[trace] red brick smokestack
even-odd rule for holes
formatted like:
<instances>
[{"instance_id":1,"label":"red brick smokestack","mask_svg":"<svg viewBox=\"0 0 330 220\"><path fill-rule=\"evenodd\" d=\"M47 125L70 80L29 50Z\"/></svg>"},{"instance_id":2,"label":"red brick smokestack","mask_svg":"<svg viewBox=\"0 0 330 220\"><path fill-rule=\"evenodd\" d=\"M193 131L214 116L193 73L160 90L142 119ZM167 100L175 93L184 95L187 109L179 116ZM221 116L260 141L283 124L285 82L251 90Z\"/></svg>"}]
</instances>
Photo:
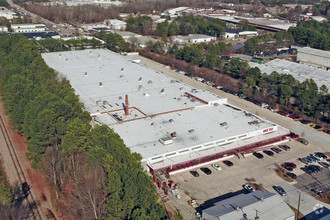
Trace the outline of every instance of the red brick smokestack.
<instances>
[{"instance_id":1,"label":"red brick smokestack","mask_svg":"<svg viewBox=\"0 0 330 220\"><path fill-rule=\"evenodd\" d=\"M125 98L125 115L129 115L129 110L128 99L128 95L126 95Z\"/></svg>"}]
</instances>

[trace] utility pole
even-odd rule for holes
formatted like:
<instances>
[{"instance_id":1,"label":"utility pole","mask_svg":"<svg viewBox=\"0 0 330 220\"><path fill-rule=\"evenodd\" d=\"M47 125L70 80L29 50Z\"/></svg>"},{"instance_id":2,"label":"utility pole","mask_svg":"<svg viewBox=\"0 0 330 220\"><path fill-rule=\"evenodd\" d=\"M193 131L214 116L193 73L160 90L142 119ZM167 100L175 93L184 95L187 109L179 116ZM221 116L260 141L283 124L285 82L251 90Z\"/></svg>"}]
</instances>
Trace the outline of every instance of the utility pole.
<instances>
[{"instance_id":1,"label":"utility pole","mask_svg":"<svg viewBox=\"0 0 330 220\"><path fill-rule=\"evenodd\" d=\"M299 212L300 207L301 193L299 193L298 204L296 218L296 220L298 220Z\"/></svg>"}]
</instances>

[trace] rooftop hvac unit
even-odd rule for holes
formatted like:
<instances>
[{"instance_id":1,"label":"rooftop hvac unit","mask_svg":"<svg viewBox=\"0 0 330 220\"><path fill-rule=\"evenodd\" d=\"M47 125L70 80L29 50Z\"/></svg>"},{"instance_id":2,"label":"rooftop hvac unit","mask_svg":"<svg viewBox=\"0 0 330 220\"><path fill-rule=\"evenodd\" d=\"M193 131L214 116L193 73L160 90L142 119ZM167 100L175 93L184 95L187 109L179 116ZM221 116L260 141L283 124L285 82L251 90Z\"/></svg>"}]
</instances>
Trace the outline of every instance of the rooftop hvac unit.
<instances>
[{"instance_id":1,"label":"rooftop hvac unit","mask_svg":"<svg viewBox=\"0 0 330 220\"><path fill-rule=\"evenodd\" d=\"M165 146L173 143L173 139L170 137L165 137L158 140Z\"/></svg>"},{"instance_id":2,"label":"rooftop hvac unit","mask_svg":"<svg viewBox=\"0 0 330 220\"><path fill-rule=\"evenodd\" d=\"M61 52L59 55L60 59L62 56Z\"/></svg>"},{"instance_id":3,"label":"rooftop hvac unit","mask_svg":"<svg viewBox=\"0 0 330 220\"><path fill-rule=\"evenodd\" d=\"M84 75L87 76L88 75L86 71Z\"/></svg>"},{"instance_id":4,"label":"rooftop hvac unit","mask_svg":"<svg viewBox=\"0 0 330 220\"><path fill-rule=\"evenodd\" d=\"M92 51L89 51L89 55L92 55Z\"/></svg>"},{"instance_id":5,"label":"rooftop hvac unit","mask_svg":"<svg viewBox=\"0 0 330 220\"><path fill-rule=\"evenodd\" d=\"M171 136L174 140L177 136L177 133L176 132L172 132L174 133L171 133Z\"/></svg>"},{"instance_id":6,"label":"rooftop hvac unit","mask_svg":"<svg viewBox=\"0 0 330 220\"><path fill-rule=\"evenodd\" d=\"M124 68L121 68L121 72L125 71L124 70Z\"/></svg>"},{"instance_id":7,"label":"rooftop hvac unit","mask_svg":"<svg viewBox=\"0 0 330 220\"><path fill-rule=\"evenodd\" d=\"M221 125L220 126L224 127L229 125L228 124L227 122L223 122L219 124Z\"/></svg>"},{"instance_id":8,"label":"rooftop hvac unit","mask_svg":"<svg viewBox=\"0 0 330 220\"><path fill-rule=\"evenodd\" d=\"M119 96L118 99L121 100L122 100L122 96Z\"/></svg>"},{"instance_id":9,"label":"rooftop hvac unit","mask_svg":"<svg viewBox=\"0 0 330 220\"><path fill-rule=\"evenodd\" d=\"M187 131L190 133L194 133L194 129L191 129Z\"/></svg>"},{"instance_id":10,"label":"rooftop hvac unit","mask_svg":"<svg viewBox=\"0 0 330 220\"><path fill-rule=\"evenodd\" d=\"M152 81L150 80L149 79L148 84L152 84Z\"/></svg>"},{"instance_id":11,"label":"rooftop hvac unit","mask_svg":"<svg viewBox=\"0 0 330 220\"><path fill-rule=\"evenodd\" d=\"M99 82L99 86L102 87L103 85L103 83L101 82Z\"/></svg>"},{"instance_id":12,"label":"rooftop hvac unit","mask_svg":"<svg viewBox=\"0 0 330 220\"><path fill-rule=\"evenodd\" d=\"M138 81L141 82L142 81L142 77L139 77Z\"/></svg>"},{"instance_id":13,"label":"rooftop hvac unit","mask_svg":"<svg viewBox=\"0 0 330 220\"><path fill-rule=\"evenodd\" d=\"M163 89L160 91L162 95L163 93L164 95L165 90Z\"/></svg>"},{"instance_id":14,"label":"rooftop hvac unit","mask_svg":"<svg viewBox=\"0 0 330 220\"><path fill-rule=\"evenodd\" d=\"M124 75L120 75L120 78L124 78Z\"/></svg>"},{"instance_id":15,"label":"rooftop hvac unit","mask_svg":"<svg viewBox=\"0 0 330 220\"><path fill-rule=\"evenodd\" d=\"M138 91L142 90L143 86L141 85L138 86Z\"/></svg>"},{"instance_id":16,"label":"rooftop hvac unit","mask_svg":"<svg viewBox=\"0 0 330 220\"><path fill-rule=\"evenodd\" d=\"M67 57L65 61L68 62L68 58Z\"/></svg>"},{"instance_id":17,"label":"rooftop hvac unit","mask_svg":"<svg viewBox=\"0 0 330 220\"><path fill-rule=\"evenodd\" d=\"M98 60L100 60L100 55L98 55Z\"/></svg>"}]
</instances>

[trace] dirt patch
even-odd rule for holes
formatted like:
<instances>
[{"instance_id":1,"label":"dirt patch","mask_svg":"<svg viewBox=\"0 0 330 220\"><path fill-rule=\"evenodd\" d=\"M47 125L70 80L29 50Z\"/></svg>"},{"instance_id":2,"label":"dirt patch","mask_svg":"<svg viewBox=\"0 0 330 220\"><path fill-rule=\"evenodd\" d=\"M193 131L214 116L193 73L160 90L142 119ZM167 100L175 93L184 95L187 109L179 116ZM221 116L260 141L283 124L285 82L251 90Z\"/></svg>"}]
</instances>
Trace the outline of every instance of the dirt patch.
<instances>
[{"instance_id":1,"label":"dirt patch","mask_svg":"<svg viewBox=\"0 0 330 220\"><path fill-rule=\"evenodd\" d=\"M294 180L290 177L286 175L287 171L283 168L282 167L278 167L275 171L276 174L284 180L288 182L293 182Z\"/></svg>"},{"instance_id":2,"label":"dirt patch","mask_svg":"<svg viewBox=\"0 0 330 220\"><path fill-rule=\"evenodd\" d=\"M323 202L327 204L330 204L330 191L328 191L328 192L320 196L312 192L308 192L308 194L312 196L319 201Z\"/></svg>"}]
</instances>

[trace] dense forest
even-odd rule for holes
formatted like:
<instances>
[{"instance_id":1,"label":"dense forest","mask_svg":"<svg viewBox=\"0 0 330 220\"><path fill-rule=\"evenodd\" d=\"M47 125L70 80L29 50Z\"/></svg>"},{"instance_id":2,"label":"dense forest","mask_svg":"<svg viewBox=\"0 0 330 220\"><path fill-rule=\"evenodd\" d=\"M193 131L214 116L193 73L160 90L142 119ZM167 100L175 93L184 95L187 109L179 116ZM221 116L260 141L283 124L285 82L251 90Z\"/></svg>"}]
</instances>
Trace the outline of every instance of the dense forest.
<instances>
[{"instance_id":1,"label":"dense forest","mask_svg":"<svg viewBox=\"0 0 330 220\"><path fill-rule=\"evenodd\" d=\"M0 7L5 7L9 6L8 2L5 0L0 0Z\"/></svg>"},{"instance_id":2,"label":"dense forest","mask_svg":"<svg viewBox=\"0 0 330 220\"><path fill-rule=\"evenodd\" d=\"M158 198L151 179L143 170L140 163L141 156L135 153L131 154L124 144L122 139L111 129L106 126L100 126L90 127L91 118L88 113L82 110L83 105L79 101L68 81L64 78L60 78L55 71L47 66L41 57L40 51L45 51L44 47L20 35L0 37L0 81L1 91L6 110L11 119L13 128L24 136L28 145L28 158L32 163L33 167L44 173L56 196L52 199L62 214L62 218L79 219L166 219L166 213L162 205L157 202ZM51 46L53 40L46 40L40 44ZM58 47L59 50L66 50L73 47L66 43L67 47ZM58 45L63 42L58 41Z\"/></svg>"},{"instance_id":3,"label":"dense forest","mask_svg":"<svg viewBox=\"0 0 330 220\"><path fill-rule=\"evenodd\" d=\"M289 29L289 31L292 35L294 39L297 44L309 46L315 48L324 50L328 50L330 47L330 21L324 22L318 22L314 20L310 20L312 21L303 21L298 23L296 27L293 27Z\"/></svg>"}]
</instances>

